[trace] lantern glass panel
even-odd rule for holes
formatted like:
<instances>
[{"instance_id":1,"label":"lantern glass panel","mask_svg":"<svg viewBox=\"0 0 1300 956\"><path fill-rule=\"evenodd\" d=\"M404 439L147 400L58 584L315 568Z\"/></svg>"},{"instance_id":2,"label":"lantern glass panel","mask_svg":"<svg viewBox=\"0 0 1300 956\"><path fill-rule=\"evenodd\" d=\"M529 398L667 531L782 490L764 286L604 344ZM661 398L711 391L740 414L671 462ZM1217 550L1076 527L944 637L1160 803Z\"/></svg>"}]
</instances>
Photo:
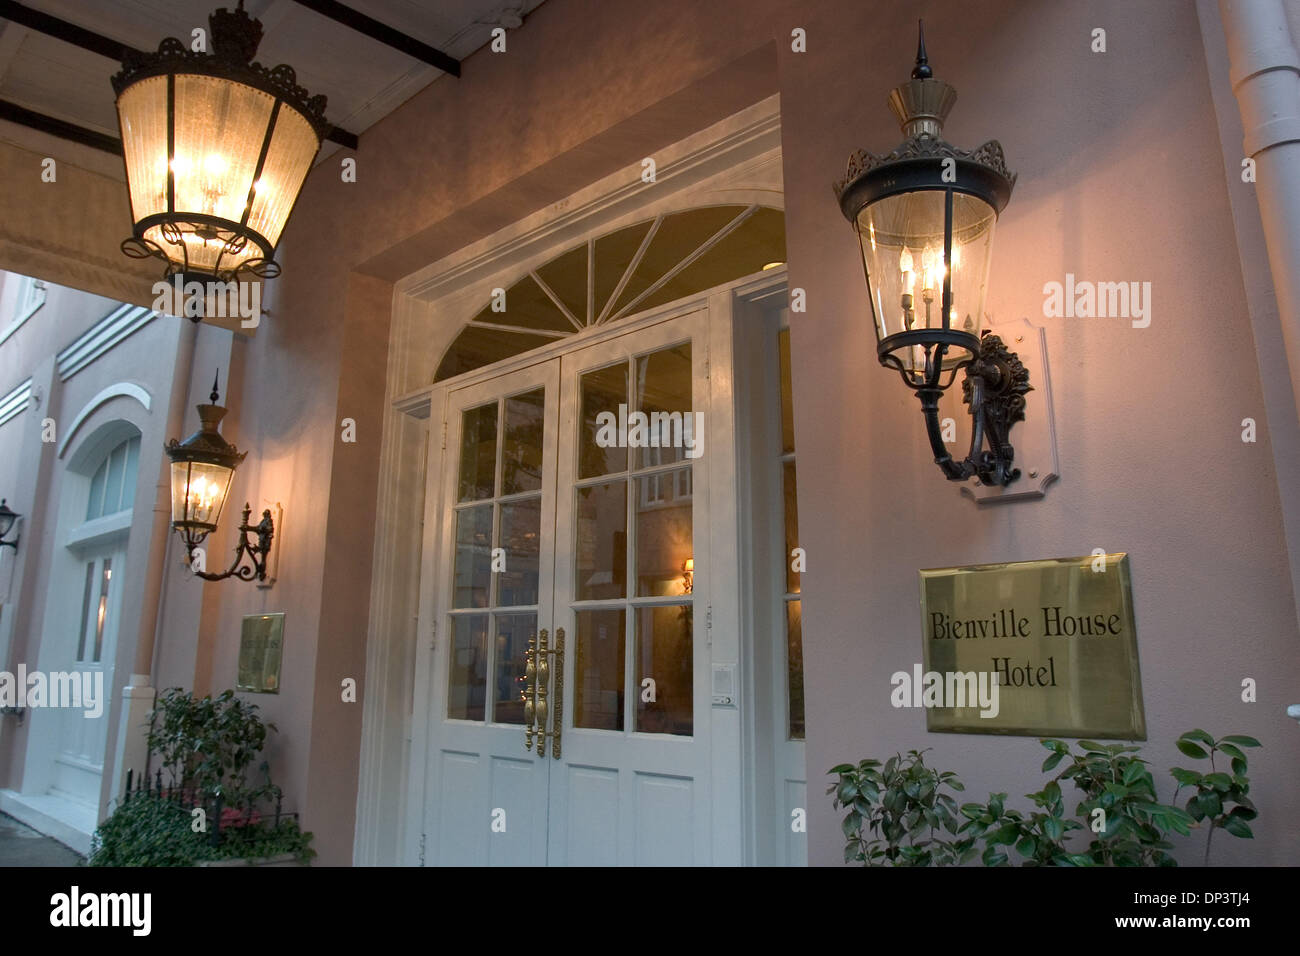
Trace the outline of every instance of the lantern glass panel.
<instances>
[{"instance_id":1,"label":"lantern glass panel","mask_svg":"<svg viewBox=\"0 0 1300 956\"><path fill-rule=\"evenodd\" d=\"M979 338L997 214L993 207L977 196L953 192L952 269L952 304L947 327L942 319L943 277L948 266L944 259L945 217L945 190L924 190L889 195L865 207L858 213L857 224L878 341L909 329L952 329L967 332ZM912 359L919 368L925 360L920 346L914 346ZM948 365L965 357L950 354Z\"/></svg>"},{"instance_id":2,"label":"lantern glass panel","mask_svg":"<svg viewBox=\"0 0 1300 956\"><path fill-rule=\"evenodd\" d=\"M0 539L7 537L17 519L18 515L13 513L0 513Z\"/></svg>"},{"instance_id":3,"label":"lantern glass panel","mask_svg":"<svg viewBox=\"0 0 1300 956\"><path fill-rule=\"evenodd\" d=\"M262 171L255 188L253 203L247 225L268 240L272 247L276 246L303 183L319 148L319 141L312 127L301 115L286 105L282 105L276 120L276 124Z\"/></svg>"},{"instance_id":4,"label":"lantern glass panel","mask_svg":"<svg viewBox=\"0 0 1300 956\"><path fill-rule=\"evenodd\" d=\"M156 76L135 83L121 94L117 102L134 222L167 211L168 134L167 129L167 76Z\"/></svg>"},{"instance_id":5,"label":"lantern glass panel","mask_svg":"<svg viewBox=\"0 0 1300 956\"><path fill-rule=\"evenodd\" d=\"M171 468L172 498L172 523L186 522L201 526L210 531L216 529L234 470L221 465L202 462L186 461L173 461Z\"/></svg>"}]
</instances>

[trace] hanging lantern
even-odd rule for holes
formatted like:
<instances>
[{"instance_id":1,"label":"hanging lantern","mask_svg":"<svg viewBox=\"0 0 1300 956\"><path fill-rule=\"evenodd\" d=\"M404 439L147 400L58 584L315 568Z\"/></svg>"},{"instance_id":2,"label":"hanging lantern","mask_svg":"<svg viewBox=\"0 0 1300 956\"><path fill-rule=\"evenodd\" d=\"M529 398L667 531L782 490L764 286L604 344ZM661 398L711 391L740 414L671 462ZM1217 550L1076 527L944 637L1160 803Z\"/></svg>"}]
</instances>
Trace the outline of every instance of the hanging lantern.
<instances>
[{"instance_id":1,"label":"hanging lantern","mask_svg":"<svg viewBox=\"0 0 1300 956\"><path fill-rule=\"evenodd\" d=\"M155 257L166 262L165 279L229 282L239 277L273 278L281 271L273 258L277 244L322 141L331 128L324 115L325 96L311 96L297 84L294 69L284 64L271 69L252 61L262 36L262 24L244 11L242 0L236 10L218 9L209 16L211 52L193 52L176 38L164 39L155 53L131 53L113 79L134 225L133 235L122 243L122 252L133 258Z\"/></svg>"}]
</instances>

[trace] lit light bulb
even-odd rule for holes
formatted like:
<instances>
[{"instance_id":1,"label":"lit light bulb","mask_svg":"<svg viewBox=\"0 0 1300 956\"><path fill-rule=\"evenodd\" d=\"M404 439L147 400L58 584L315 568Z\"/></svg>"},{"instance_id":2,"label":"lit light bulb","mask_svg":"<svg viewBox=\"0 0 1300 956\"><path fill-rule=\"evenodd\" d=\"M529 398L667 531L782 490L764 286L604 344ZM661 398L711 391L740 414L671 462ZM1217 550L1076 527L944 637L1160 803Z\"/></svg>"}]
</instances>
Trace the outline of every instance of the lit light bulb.
<instances>
[{"instance_id":1,"label":"lit light bulb","mask_svg":"<svg viewBox=\"0 0 1300 956\"><path fill-rule=\"evenodd\" d=\"M927 245L923 250L921 256L921 262L923 275L922 280L922 285L923 291L931 291L934 287L934 272L935 254L931 246Z\"/></svg>"},{"instance_id":2,"label":"lit light bulb","mask_svg":"<svg viewBox=\"0 0 1300 956\"><path fill-rule=\"evenodd\" d=\"M904 246L899 258L899 265L902 276L902 282L904 293L910 296L913 292L915 277L913 270L913 258L909 250Z\"/></svg>"},{"instance_id":3,"label":"lit light bulb","mask_svg":"<svg viewBox=\"0 0 1300 956\"><path fill-rule=\"evenodd\" d=\"M206 157L204 164L205 171L210 175L217 176L224 174L228 167L228 162L221 154L211 154Z\"/></svg>"}]
</instances>

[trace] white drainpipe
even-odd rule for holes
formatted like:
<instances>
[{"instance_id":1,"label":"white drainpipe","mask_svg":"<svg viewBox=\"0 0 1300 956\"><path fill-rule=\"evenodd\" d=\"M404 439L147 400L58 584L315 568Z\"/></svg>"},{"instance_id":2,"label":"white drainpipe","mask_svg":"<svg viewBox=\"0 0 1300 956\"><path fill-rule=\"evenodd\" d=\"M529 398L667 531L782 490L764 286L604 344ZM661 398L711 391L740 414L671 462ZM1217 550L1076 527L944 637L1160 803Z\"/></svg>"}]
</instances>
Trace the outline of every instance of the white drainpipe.
<instances>
[{"instance_id":1,"label":"white drainpipe","mask_svg":"<svg viewBox=\"0 0 1300 956\"><path fill-rule=\"evenodd\" d=\"M1283 0L1218 0L1230 63L1230 80L1243 121L1245 155L1255 160L1256 191L1294 396L1300 408L1300 57L1290 34ZM1288 715L1300 721L1300 703L1288 707Z\"/></svg>"}]
</instances>

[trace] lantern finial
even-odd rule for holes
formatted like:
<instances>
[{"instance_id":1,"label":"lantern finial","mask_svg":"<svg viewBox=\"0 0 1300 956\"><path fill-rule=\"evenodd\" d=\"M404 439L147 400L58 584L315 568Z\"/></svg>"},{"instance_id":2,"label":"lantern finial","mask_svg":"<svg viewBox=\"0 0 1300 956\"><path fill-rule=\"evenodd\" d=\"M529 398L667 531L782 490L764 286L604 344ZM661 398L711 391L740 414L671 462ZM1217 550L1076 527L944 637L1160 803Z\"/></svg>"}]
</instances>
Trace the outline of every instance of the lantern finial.
<instances>
[{"instance_id":1,"label":"lantern finial","mask_svg":"<svg viewBox=\"0 0 1300 956\"><path fill-rule=\"evenodd\" d=\"M219 367L214 375L214 380L212 390L210 394L210 402L215 405L219 400L218 384L219 372Z\"/></svg>"},{"instance_id":2,"label":"lantern finial","mask_svg":"<svg viewBox=\"0 0 1300 956\"><path fill-rule=\"evenodd\" d=\"M930 79L934 73L928 63L924 39L923 21L918 19L918 43L916 63L911 75L913 79Z\"/></svg>"}]
</instances>

